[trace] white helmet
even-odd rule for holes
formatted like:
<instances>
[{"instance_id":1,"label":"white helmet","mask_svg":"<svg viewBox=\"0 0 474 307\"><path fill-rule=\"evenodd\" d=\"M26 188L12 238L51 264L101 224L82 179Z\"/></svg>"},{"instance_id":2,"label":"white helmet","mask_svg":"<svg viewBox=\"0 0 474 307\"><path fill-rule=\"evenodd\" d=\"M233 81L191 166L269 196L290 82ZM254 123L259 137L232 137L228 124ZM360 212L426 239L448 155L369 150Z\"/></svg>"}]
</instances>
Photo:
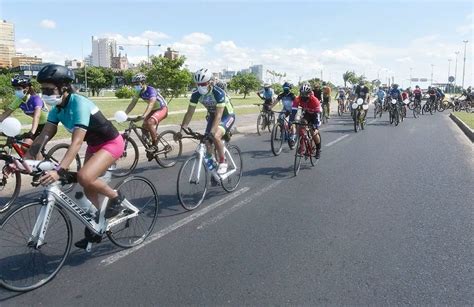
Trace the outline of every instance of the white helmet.
<instances>
[{"instance_id":1,"label":"white helmet","mask_svg":"<svg viewBox=\"0 0 474 307\"><path fill-rule=\"evenodd\" d=\"M203 83L211 81L213 77L213 75L211 71L205 68L201 68L201 69L195 72L193 78L194 82L197 83Z\"/></svg>"},{"instance_id":2,"label":"white helmet","mask_svg":"<svg viewBox=\"0 0 474 307\"><path fill-rule=\"evenodd\" d=\"M145 82L146 80L146 76L142 73L138 73L132 77L132 83L138 83Z\"/></svg>"},{"instance_id":3,"label":"white helmet","mask_svg":"<svg viewBox=\"0 0 474 307\"><path fill-rule=\"evenodd\" d=\"M311 91L311 87L308 83L304 83L300 88L300 94L305 95L309 95Z\"/></svg>"}]
</instances>

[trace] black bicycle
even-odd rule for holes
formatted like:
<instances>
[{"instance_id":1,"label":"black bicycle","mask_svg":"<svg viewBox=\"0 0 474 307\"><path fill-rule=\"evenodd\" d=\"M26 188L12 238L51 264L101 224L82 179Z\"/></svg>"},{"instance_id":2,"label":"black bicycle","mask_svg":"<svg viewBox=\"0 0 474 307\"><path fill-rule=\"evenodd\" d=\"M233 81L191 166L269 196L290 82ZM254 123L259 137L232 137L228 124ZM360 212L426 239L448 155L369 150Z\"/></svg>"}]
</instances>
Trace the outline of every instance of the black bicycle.
<instances>
[{"instance_id":1,"label":"black bicycle","mask_svg":"<svg viewBox=\"0 0 474 307\"><path fill-rule=\"evenodd\" d=\"M166 130L159 134L157 140L157 146L153 146L150 134L147 129L140 127L135 123L142 119L138 117L138 118L128 118L129 126L122 135L125 143L123 155L116 161L115 169L112 172L113 176L118 177L126 176L133 172L138 163L139 157L139 153L137 144L131 135L132 130L134 132L138 139L143 145L145 149L148 161L155 159L160 166L166 168L174 166L181 155L182 151L182 141L176 137L176 132L172 130Z\"/></svg>"},{"instance_id":2,"label":"black bicycle","mask_svg":"<svg viewBox=\"0 0 474 307\"><path fill-rule=\"evenodd\" d=\"M256 103L258 104L253 104L259 106L260 110L260 113L257 118L257 131L258 135L261 135L261 132L265 131L267 128L270 133L272 131L272 127L275 123L275 121L274 112L270 110L266 110L263 106L265 104Z\"/></svg>"},{"instance_id":3,"label":"black bicycle","mask_svg":"<svg viewBox=\"0 0 474 307\"><path fill-rule=\"evenodd\" d=\"M284 141L288 142L290 149L293 149L294 145L290 141L290 134L289 123L285 116L287 112L283 111L284 112L275 112L280 114L278 118L277 122L273 127L271 135L271 148L274 155L277 156L281 153Z\"/></svg>"}]
</instances>

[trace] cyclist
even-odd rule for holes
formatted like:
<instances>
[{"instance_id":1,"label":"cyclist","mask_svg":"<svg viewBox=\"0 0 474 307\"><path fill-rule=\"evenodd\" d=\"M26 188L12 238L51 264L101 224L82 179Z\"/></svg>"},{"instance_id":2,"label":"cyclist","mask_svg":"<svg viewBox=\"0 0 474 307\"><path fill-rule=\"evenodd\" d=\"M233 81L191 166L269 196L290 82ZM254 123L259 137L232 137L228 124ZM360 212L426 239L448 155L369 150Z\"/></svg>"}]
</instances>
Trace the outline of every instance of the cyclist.
<instances>
[{"instance_id":1,"label":"cyclist","mask_svg":"<svg viewBox=\"0 0 474 307\"><path fill-rule=\"evenodd\" d=\"M290 83L286 82L285 82L282 87L283 88L283 92L277 96L276 101L277 102L282 101L283 107L284 108L280 111L285 113L280 113L280 117L283 118L288 117L291 113L293 103L296 97L291 91L292 87Z\"/></svg>"},{"instance_id":2,"label":"cyclist","mask_svg":"<svg viewBox=\"0 0 474 307\"><path fill-rule=\"evenodd\" d=\"M339 101L338 102L338 103L343 105L343 111L345 111L345 106L346 94L345 90L341 87L339 87L335 97L333 98Z\"/></svg>"},{"instance_id":3,"label":"cyclist","mask_svg":"<svg viewBox=\"0 0 474 307\"><path fill-rule=\"evenodd\" d=\"M140 98L147 102L147 106L144 112L141 116L137 117L136 121L143 119L143 128L147 130L150 134L152 142L152 146L145 151L154 152L157 150L157 128L160 122L168 116L168 109L166 101L160 94L158 90L146 84L146 76L140 72L132 78L132 83L137 94L132 100L126 109L125 113L127 114L133 110ZM153 159L153 156L148 156L149 160Z\"/></svg>"},{"instance_id":4,"label":"cyclist","mask_svg":"<svg viewBox=\"0 0 474 307\"><path fill-rule=\"evenodd\" d=\"M403 89L401 93L402 99L402 101L404 101L409 98L409 93L407 91L403 91Z\"/></svg>"},{"instance_id":5,"label":"cyclist","mask_svg":"<svg viewBox=\"0 0 474 307\"><path fill-rule=\"evenodd\" d=\"M326 107L327 109L326 118L329 119L330 119L330 107L331 93L331 89L329 85L325 82L322 82L323 88L322 87L323 101L322 99L323 104L323 108Z\"/></svg>"},{"instance_id":6,"label":"cyclist","mask_svg":"<svg viewBox=\"0 0 474 307\"><path fill-rule=\"evenodd\" d=\"M36 138L27 154L27 160L36 156L44 143L54 137L57 131L57 127L60 122L68 131L72 133L71 144L56 170L47 172L39 180L45 186L58 180L61 175L65 174L67 170L79 151L84 140L88 145L83 166L77 174L78 182L84 189L85 196L99 209L99 194L104 195L110 199L104 217L110 218L115 216L121 212L123 197L99 178L122 154L124 147L124 142L122 137L110 121L108 121L94 103L82 95L76 94L76 90L71 84L74 80L74 73L64 66L51 64L44 67L38 72L37 79L41 86L44 101L52 107L45 126L40 135ZM87 247L88 242L100 242L101 237L93 234L86 227L85 238L75 243L76 247L83 248Z\"/></svg>"},{"instance_id":7,"label":"cyclist","mask_svg":"<svg viewBox=\"0 0 474 307\"><path fill-rule=\"evenodd\" d=\"M26 76L16 76L11 80L11 84L15 89L15 99L10 104L6 106L6 110L0 115L0 122L1 122L13 113L16 109L20 109L28 116L32 118L32 125L30 130L22 135L23 141L30 146L33 141L41 132L45 125L47 118L48 110L40 96L36 94L36 93L32 86L31 79Z\"/></svg>"},{"instance_id":8,"label":"cyclist","mask_svg":"<svg viewBox=\"0 0 474 307\"><path fill-rule=\"evenodd\" d=\"M418 85L416 85L414 91L413 89L413 94L415 102L416 103L421 105L422 95L422 91Z\"/></svg>"},{"instance_id":9,"label":"cyclist","mask_svg":"<svg viewBox=\"0 0 474 307\"><path fill-rule=\"evenodd\" d=\"M210 70L203 68L193 74L193 81L197 84L197 89L192 93L187 111L183 119L181 126L181 130L186 129L192 118L199 101L206 107L208 112L207 125L205 133L213 136L218 158L218 174L226 174L228 166L225 160L224 149L224 145L221 138L230 130L235 120L235 114L231 103L222 89L212 84L213 76ZM213 163L212 158L212 148L208 145L207 155L205 158L209 163Z\"/></svg>"},{"instance_id":10,"label":"cyclist","mask_svg":"<svg viewBox=\"0 0 474 307\"><path fill-rule=\"evenodd\" d=\"M296 97L293 103L292 110L290 117L290 124L294 121L296 113L297 113L298 107L302 107L303 114L302 118L306 120L310 124L312 124L313 130L312 128L313 133L312 137L316 145L316 149L315 158L318 159L320 158L321 148L321 144L318 130L321 124L320 118L321 106L320 102L317 97L312 94L311 87L307 82L300 87L300 95ZM291 139L293 143L295 140L295 135L296 129L293 125Z\"/></svg>"},{"instance_id":11,"label":"cyclist","mask_svg":"<svg viewBox=\"0 0 474 307\"><path fill-rule=\"evenodd\" d=\"M263 101L264 99L263 110L266 111L270 111L274 103L274 95L275 95L274 91L268 83L265 83L264 86L263 91L262 89L259 93L258 91L257 94Z\"/></svg>"},{"instance_id":12,"label":"cyclist","mask_svg":"<svg viewBox=\"0 0 474 307\"><path fill-rule=\"evenodd\" d=\"M437 92L434 87L429 86L428 89L429 99L429 103L432 105L430 106L434 106L435 101L437 97Z\"/></svg>"},{"instance_id":13,"label":"cyclist","mask_svg":"<svg viewBox=\"0 0 474 307\"><path fill-rule=\"evenodd\" d=\"M355 90L355 95L356 93L357 98L362 98L364 101L364 103L368 103L369 95L369 90L368 88L363 81L360 81L358 85Z\"/></svg>"},{"instance_id":14,"label":"cyclist","mask_svg":"<svg viewBox=\"0 0 474 307\"><path fill-rule=\"evenodd\" d=\"M384 103L386 94L382 87L379 87L377 93L376 92L377 99L376 103L377 103L382 107Z\"/></svg>"},{"instance_id":15,"label":"cyclist","mask_svg":"<svg viewBox=\"0 0 474 307\"><path fill-rule=\"evenodd\" d=\"M437 98L440 103L444 100L445 96L445 95L441 88L437 87L436 90L436 94Z\"/></svg>"},{"instance_id":16,"label":"cyclist","mask_svg":"<svg viewBox=\"0 0 474 307\"><path fill-rule=\"evenodd\" d=\"M316 83L313 89L313 93L316 98L321 102L322 100L322 95L323 93L321 87L319 83Z\"/></svg>"},{"instance_id":17,"label":"cyclist","mask_svg":"<svg viewBox=\"0 0 474 307\"><path fill-rule=\"evenodd\" d=\"M466 97L465 100L469 102L472 102L473 98L471 87L470 85L467 89L464 89L462 93L459 97L460 100L462 97Z\"/></svg>"}]
</instances>

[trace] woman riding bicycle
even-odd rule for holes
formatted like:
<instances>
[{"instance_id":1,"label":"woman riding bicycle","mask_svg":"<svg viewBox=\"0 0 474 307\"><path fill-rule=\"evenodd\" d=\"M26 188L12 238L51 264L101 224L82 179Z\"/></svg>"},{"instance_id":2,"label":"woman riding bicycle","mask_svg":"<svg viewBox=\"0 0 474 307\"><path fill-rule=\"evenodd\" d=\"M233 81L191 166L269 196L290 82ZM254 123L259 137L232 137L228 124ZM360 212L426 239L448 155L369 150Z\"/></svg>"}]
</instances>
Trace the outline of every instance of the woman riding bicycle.
<instances>
[{"instance_id":1,"label":"woman riding bicycle","mask_svg":"<svg viewBox=\"0 0 474 307\"><path fill-rule=\"evenodd\" d=\"M68 131L72 133L71 144L55 171L49 171L40 178L40 182L44 185L48 185L58 180L67 170L79 151L83 142L88 143L84 164L77 175L78 182L83 188L86 196L98 209L99 205L99 193L109 198L105 217L110 218L120 213L123 197L99 178L123 153L124 142L122 137L111 122L107 120L95 104L84 96L78 95L72 85L74 74L70 69L60 65L47 65L38 72L37 79L41 86L44 101L52 107L49 113L46 125L41 133L34 141L27 155L31 160L40 150L42 145L55 136L60 122ZM86 238L74 244L80 248L85 248L89 242L100 242L100 236L93 235L86 227Z\"/></svg>"},{"instance_id":2,"label":"woman riding bicycle","mask_svg":"<svg viewBox=\"0 0 474 307\"><path fill-rule=\"evenodd\" d=\"M0 123L6 118L12 114L15 110L20 109L28 116L32 118L32 125L30 131L22 135L24 143L30 145L33 141L41 132L45 125L47 120L48 110L40 96L36 94L36 93L32 86L31 79L26 76L16 76L11 80L11 84L15 89L15 99L13 102L6 106L6 110L0 116Z\"/></svg>"}]
</instances>

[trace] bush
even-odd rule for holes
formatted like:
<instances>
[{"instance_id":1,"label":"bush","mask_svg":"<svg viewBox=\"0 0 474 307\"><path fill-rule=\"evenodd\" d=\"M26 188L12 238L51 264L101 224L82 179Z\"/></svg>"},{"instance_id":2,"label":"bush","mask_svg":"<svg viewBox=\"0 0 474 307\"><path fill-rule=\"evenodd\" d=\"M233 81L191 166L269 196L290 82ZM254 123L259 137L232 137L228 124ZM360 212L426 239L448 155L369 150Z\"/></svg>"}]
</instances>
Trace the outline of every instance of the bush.
<instances>
[{"instance_id":1,"label":"bush","mask_svg":"<svg viewBox=\"0 0 474 307\"><path fill-rule=\"evenodd\" d=\"M135 90L129 87L124 86L119 89L115 91L115 96L118 98L132 98L134 95L135 97Z\"/></svg>"}]
</instances>

